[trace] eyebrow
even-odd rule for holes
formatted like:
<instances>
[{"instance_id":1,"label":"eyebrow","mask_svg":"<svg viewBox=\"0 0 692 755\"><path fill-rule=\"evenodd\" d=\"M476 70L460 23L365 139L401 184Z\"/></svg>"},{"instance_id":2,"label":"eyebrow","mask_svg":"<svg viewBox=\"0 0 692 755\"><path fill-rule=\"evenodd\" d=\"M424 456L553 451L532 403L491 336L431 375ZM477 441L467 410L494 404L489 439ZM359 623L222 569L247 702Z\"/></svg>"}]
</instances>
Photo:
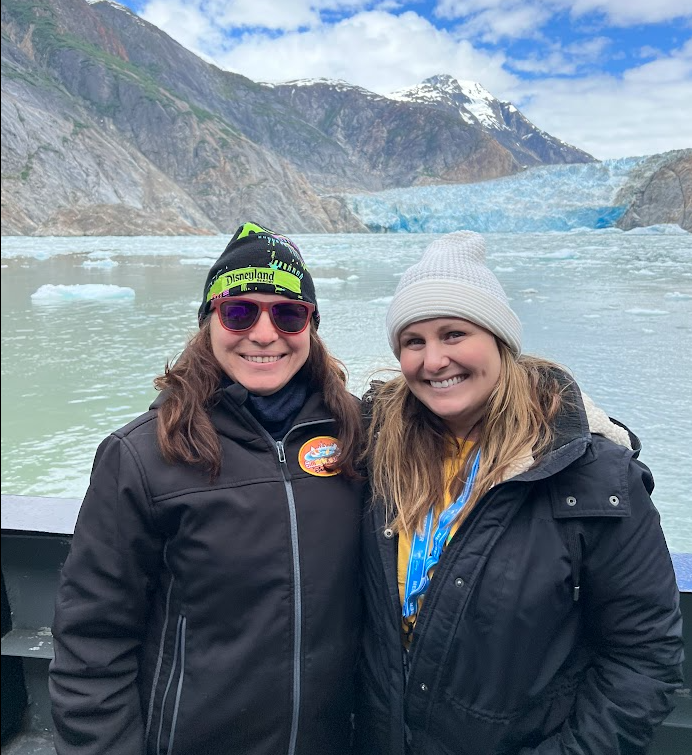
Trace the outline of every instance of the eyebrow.
<instances>
[{"instance_id":1,"label":"eyebrow","mask_svg":"<svg viewBox=\"0 0 692 755\"><path fill-rule=\"evenodd\" d=\"M447 330L451 327L457 329L464 329L474 327L474 323L471 322L462 318L452 317L443 317L439 318L434 318L443 321L434 332L438 333L442 331ZM421 332L414 328L416 327L408 326L400 332L400 337L415 335L421 336Z\"/></svg>"}]
</instances>

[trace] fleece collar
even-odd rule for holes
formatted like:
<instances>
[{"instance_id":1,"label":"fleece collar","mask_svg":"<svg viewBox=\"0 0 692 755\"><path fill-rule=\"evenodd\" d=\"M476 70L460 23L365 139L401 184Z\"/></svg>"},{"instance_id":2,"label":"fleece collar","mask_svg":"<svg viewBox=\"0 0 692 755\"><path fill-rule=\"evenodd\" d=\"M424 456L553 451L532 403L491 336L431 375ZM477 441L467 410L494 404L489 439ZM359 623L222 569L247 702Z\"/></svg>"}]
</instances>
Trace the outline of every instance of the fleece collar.
<instances>
[{"instance_id":1,"label":"fleece collar","mask_svg":"<svg viewBox=\"0 0 692 755\"><path fill-rule=\"evenodd\" d=\"M581 456L590 443L592 434L602 435L617 444L638 452L640 448L639 439L622 425L610 419L604 410L597 406L590 397L582 392L574 383L570 383L565 392L565 399L570 408L560 413L556 421L554 447L539 464L534 467L535 460L529 447L508 468L500 482L520 476L526 480L540 479L553 474Z\"/></svg>"}]
</instances>

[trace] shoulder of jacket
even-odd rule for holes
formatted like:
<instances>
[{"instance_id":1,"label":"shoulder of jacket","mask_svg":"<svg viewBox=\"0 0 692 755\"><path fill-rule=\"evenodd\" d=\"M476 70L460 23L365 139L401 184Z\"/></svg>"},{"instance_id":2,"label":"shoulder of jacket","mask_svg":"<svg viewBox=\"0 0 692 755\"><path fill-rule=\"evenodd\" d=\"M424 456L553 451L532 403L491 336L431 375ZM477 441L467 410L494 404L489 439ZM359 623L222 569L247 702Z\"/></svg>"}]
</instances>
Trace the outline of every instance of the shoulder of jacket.
<instances>
[{"instance_id":1,"label":"shoulder of jacket","mask_svg":"<svg viewBox=\"0 0 692 755\"><path fill-rule=\"evenodd\" d=\"M580 458L548 479L553 515L557 519L569 518L592 517L622 518L630 515L629 468L635 452L629 448L600 435L593 435L591 444Z\"/></svg>"},{"instance_id":2,"label":"shoulder of jacket","mask_svg":"<svg viewBox=\"0 0 692 755\"><path fill-rule=\"evenodd\" d=\"M142 432L150 433L152 430L151 425L154 425L153 432L156 432L155 426L158 414L155 409L151 409L137 417L119 429L114 431L111 435L121 440L130 438L137 435Z\"/></svg>"}]
</instances>

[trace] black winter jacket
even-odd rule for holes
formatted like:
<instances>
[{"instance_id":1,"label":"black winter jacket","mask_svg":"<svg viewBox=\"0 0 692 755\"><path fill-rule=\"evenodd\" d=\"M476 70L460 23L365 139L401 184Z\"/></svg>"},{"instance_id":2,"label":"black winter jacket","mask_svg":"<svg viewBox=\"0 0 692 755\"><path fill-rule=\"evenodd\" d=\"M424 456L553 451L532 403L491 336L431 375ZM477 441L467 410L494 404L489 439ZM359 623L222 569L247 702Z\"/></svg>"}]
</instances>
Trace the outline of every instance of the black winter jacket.
<instances>
[{"instance_id":1,"label":"black winter jacket","mask_svg":"<svg viewBox=\"0 0 692 755\"><path fill-rule=\"evenodd\" d=\"M211 484L206 472L163 462L157 445L155 407L106 439L99 448L59 589L54 626L55 654L50 677L58 755L315 755L344 755L349 745L353 704L353 676L360 630L357 566L362 489L341 474L321 478L304 472L298 461L299 450L310 439L336 432L319 394L310 397L281 443L275 442L242 405L247 393L241 385L228 386L211 415L222 445L223 463L220 476Z\"/></svg>"},{"instance_id":2,"label":"black winter jacket","mask_svg":"<svg viewBox=\"0 0 692 755\"><path fill-rule=\"evenodd\" d=\"M654 727L671 711L673 691L681 684L682 639L678 595L671 561L650 495L653 477L633 451L589 432L586 415L577 390L568 398L577 408L560 414L553 449L538 465L494 487L484 496L445 549L435 571L415 627L411 651L403 652L400 638L401 612L397 581L397 540L383 519L383 507L376 502L367 513L363 531L366 616L356 726L359 752L383 755L637 755L645 752Z\"/></svg>"}]
</instances>

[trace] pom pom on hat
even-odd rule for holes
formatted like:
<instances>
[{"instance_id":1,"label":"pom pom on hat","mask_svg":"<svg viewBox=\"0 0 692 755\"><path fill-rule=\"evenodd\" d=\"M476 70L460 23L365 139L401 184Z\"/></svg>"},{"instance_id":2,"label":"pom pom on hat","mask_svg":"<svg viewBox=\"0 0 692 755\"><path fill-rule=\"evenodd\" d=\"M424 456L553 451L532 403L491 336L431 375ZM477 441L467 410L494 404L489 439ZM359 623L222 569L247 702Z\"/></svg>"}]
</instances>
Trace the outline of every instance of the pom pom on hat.
<instances>
[{"instance_id":1,"label":"pom pom on hat","mask_svg":"<svg viewBox=\"0 0 692 755\"><path fill-rule=\"evenodd\" d=\"M521 352L521 323L511 308L504 290L496 277L485 264L485 240L480 234L469 231L459 231L445 235L428 246L419 262L406 270L400 280L387 313L386 326L390 345L396 356L400 354L399 336L403 329L415 322L444 317L453 317L468 320L490 331L508 345L517 357Z\"/></svg>"}]
</instances>

